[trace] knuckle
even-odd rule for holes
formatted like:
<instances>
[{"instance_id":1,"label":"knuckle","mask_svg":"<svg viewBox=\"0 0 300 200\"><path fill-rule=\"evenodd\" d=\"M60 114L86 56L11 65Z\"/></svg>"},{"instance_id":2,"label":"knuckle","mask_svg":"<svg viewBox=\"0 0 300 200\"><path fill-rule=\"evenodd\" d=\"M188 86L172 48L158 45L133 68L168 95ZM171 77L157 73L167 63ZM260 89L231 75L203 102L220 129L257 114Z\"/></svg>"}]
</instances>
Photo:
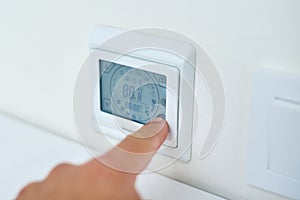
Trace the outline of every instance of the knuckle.
<instances>
[{"instance_id":1,"label":"knuckle","mask_svg":"<svg viewBox=\"0 0 300 200\"><path fill-rule=\"evenodd\" d=\"M35 182L31 183L27 185L19 192L18 197L23 197L27 195L29 195L37 189L37 188L40 184L40 182Z\"/></svg>"},{"instance_id":2,"label":"knuckle","mask_svg":"<svg viewBox=\"0 0 300 200\"><path fill-rule=\"evenodd\" d=\"M61 172L66 170L72 167L74 165L67 163L62 163L56 166L51 170L50 174L53 174Z\"/></svg>"}]
</instances>

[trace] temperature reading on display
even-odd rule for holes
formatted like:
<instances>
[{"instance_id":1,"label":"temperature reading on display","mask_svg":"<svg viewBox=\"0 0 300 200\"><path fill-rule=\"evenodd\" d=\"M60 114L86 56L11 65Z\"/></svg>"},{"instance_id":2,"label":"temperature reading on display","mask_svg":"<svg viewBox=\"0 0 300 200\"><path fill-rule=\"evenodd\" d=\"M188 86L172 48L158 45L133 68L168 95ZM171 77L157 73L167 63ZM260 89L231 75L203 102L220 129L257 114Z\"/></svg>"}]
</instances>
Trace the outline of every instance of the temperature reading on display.
<instances>
[{"instance_id":1,"label":"temperature reading on display","mask_svg":"<svg viewBox=\"0 0 300 200\"><path fill-rule=\"evenodd\" d=\"M102 60L99 60L100 70L100 107L102 111L140 123L144 124L156 117L160 117L165 119L166 109L166 76L161 74L151 72L115 63Z\"/></svg>"}]
</instances>

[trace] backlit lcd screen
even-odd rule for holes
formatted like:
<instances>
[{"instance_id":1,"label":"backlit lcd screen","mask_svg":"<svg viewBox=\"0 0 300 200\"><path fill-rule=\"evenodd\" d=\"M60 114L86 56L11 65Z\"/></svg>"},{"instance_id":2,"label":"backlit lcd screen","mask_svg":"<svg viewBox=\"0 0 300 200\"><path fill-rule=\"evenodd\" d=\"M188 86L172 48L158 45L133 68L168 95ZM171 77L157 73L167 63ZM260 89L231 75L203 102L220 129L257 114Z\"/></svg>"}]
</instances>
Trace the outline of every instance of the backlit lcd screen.
<instances>
[{"instance_id":1,"label":"backlit lcd screen","mask_svg":"<svg viewBox=\"0 0 300 200\"><path fill-rule=\"evenodd\" d=\"M152 119L156 117L160 117L165 119L166 111L166 76L161 74L143 70L136 68L107 61L103 60L99 60L100 78L100 109L104 112L108 113L143 124L147 123Z\"/></svg>"}]
</instances>

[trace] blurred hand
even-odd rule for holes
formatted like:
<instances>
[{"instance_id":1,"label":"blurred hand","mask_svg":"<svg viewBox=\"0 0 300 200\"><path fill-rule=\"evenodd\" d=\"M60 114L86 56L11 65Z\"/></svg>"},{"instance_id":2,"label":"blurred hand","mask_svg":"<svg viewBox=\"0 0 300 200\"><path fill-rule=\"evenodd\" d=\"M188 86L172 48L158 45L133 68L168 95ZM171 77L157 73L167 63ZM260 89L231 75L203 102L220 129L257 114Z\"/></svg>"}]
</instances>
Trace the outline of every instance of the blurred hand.
<instances>
[{"instance_id":1,"label":"blurred hand","mask_svg":"<svg viewBox=\"0 0 300 200\"><path fill-rule=\"evenodd\" d=\"M166 138L168 133L168 127L167 122L158 118L145 125L135 133L127 137L114 148L102 156L91 160L84 164L78 166L70 164L61 164L55 167L49 174L46 179L40 182L35 182L28 185L22 189L16 200L102 200L129 199L131 200L140 199L135 187L136 176L147 167L153 156L162 144Z\"/></svg>"}]
</instances>

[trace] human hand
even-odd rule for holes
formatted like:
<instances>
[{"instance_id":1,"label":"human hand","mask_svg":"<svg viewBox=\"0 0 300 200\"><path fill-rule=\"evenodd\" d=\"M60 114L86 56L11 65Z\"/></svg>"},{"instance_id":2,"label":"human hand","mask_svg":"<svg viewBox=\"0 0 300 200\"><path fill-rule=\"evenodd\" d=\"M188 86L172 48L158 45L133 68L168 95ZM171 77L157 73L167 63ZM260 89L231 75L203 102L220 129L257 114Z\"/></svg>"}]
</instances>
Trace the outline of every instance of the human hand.
<instances>
[{"instance_id":1,"label":"human hand","mask_svg":"<svg viewBox=\"0 0 300 200\"><path fill-rule=\"evenodd\" d=\"M163 143L167 136L168 132L168 127L167 122L158 118L145 125L135 133L127 137L114 148L102 156L91 160L86 163L81 165L61 164L55 167L43 181L31 183L21 190L16 200L92 200L100 200L129 199L131 200L140 199L135 187L136 176L147 167L152 157Z\"/></svg>"}]
</instances>

